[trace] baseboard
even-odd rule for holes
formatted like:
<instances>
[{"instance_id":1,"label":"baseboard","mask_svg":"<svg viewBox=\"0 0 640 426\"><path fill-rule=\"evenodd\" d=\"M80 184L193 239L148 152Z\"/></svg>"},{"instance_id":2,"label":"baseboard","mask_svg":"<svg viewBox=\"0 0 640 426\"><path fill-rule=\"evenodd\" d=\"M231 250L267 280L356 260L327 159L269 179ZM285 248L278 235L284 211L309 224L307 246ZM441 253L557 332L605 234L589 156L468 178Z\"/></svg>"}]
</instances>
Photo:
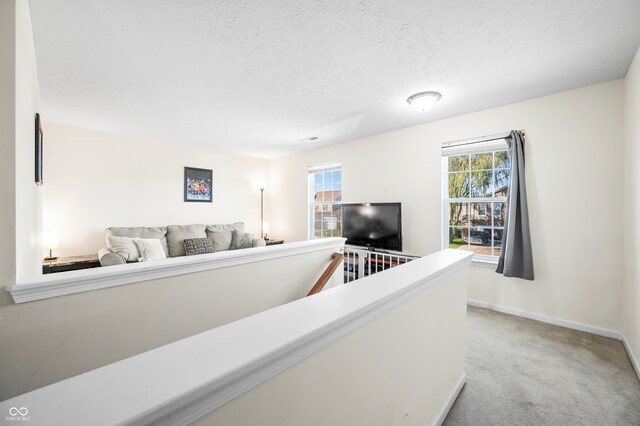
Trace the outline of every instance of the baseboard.
<instances>
[{"instance_id":1,"label":"baseboard","mask_svg":"<svg viewBox=\"0 0 640 426\"><path fill-rule=\"evenodd\" d=\"M508 307L480 301L473 299L467 299L467 304L471 306L482 308L526 318L585 332L622 341L628 356L638 378L640 381L640 361L634 353L626 338L622 333L602 328L590 326L584 324L555 318L540 314L530 312Z\"/></svg>"},{"instance_id":2,"label":"baseboard","mask_svg":"<svg viewBox=\"0 0 640 426\"><path fill-rule=\"evenodd\" d=\"M572 329L618 340L623 340L622 333L602 328L587 325L571 321L559 319L540 314L494 304L480 301L473 299L467 299L467 304L473 306L526 318L539 321Z\"/></svg>"},{"instance_id":3,"label":"baseboard","mask_svg":"<svg viewBox=\"0 0 640 426\"><path fill-rule=\"evenodd\" d=\"M466 374L464 371L452 393L447 403L443 408L438 417L435 423L437 426L441 426L459 395L466 382Z\"/></svg>"},{"instance_id":4,"label":"baseboard","mask_svg":"<svg viewBox=\"0 0 640 426\"><path fill-rule=\"evenodd\" d=\"M640 380L640 361L635 355L632 348L631 347L626 338L623 334L622 336L622 341L627 353L632 365L639 380Z\"/></svg>"}]
</instances>

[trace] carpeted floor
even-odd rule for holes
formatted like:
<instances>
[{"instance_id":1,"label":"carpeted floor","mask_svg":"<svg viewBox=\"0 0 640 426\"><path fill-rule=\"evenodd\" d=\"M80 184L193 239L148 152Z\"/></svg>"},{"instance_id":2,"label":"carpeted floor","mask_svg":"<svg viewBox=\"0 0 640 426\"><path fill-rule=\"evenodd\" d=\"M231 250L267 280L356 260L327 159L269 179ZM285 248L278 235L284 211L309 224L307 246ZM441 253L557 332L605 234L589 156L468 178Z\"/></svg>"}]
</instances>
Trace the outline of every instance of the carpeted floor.
<instances>
[{"instance_id":1,"label":"carpeted floor","mask_svg":"<svg viewBox=\"0 0 640 426\"><path fill-rule=\"evenodd\" d=\"M640 383L627 356L623 344L619 341L488 310L469 307L468 316L466 366L466 384L444 423L448 426L462 425L640 425Z\"/></svg>"}]
</instances>

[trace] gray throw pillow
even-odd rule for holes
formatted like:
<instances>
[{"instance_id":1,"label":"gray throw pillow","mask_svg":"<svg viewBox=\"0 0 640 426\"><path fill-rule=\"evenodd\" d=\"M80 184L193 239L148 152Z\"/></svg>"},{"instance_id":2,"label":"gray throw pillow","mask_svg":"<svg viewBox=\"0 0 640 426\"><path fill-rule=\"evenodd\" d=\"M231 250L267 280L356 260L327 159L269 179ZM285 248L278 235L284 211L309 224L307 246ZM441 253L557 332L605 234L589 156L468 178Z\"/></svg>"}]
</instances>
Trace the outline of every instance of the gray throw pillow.
<instances>
[{"instance_id":1,"label":"gray throw pillow","mask_svg":"<svg viewBox=\"0 0 640 426\"><path fill-rule=\"evenodd\" d=\"M205 231L206 227L204 224L193 224L191 225L171 225L167 226L167 231L166 236L168 249L170 257L177 257L185 255L185 246L183 242L186 239L204 238L208 236Z\"/></svg>"},{"instance_id":2,"label":"gray throw pillow","mask_svg":"<svg viewBox=\"0 0 640 426\"><path fill-rule=\"evenodd\" d=\"M221 250L216 243L215 234L218 232L223 232L225 237L228 237L228 241L226 244L226 248L222 248L222 250L229 250L233 231L236 230L244 232L244 222L235 222L237 223L229 224L207 225L206 228L206 236L211 239L214 243L217 252ZM221 237L218 235L218 239Z\"/></svg>"},{"instance_id":3,"label":"gray throw pillow","mask_svg":"<svg viewBox=\"0 0 640 426\"><path fill-rule=\"evenodd\" d=\"M231 246L233 234L231 230L221 230L219 231L207 231L207 236L213 241L215 252L230 250Z\"/></svg>"},{"instance_id":4,"label":"gray throw pillow","mask_svg":"<svg viewBox=\"0 0 640 426\"><path fill-rule=\"evenodd\" d=\"M194 238L190 239L184 239L184 247L186 255L187 256L197 255L210 253L214 253L215 251L213 243L209 238Z\"/></svg>"},{"instance_id":5,"label":"gray throw pillow","mask_svg":"<svg viewBox=\"0 0 640 426\"><path fill-rule=\"evenodd\" d=\"M237 249L252 248L252 234L243 232L234 229L231 244L231 249L233 250Z\"/></svg>"}]
</instances>

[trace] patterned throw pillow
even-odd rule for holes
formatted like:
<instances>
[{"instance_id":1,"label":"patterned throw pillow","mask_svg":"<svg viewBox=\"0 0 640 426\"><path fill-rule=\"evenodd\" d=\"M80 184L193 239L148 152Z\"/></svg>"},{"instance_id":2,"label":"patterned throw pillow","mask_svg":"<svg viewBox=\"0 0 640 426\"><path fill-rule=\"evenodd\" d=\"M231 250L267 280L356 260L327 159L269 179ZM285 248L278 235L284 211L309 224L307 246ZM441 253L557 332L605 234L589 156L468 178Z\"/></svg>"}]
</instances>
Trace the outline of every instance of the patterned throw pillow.
<instances>
[{"instance_id":1,"label":"patterned throw pillow","mask_svg":"<svg viewBox=\"0 0 640 426\"><path fill-rule=\"evenodd\" d=\"M211 253L215 253L213 242L208 238L193 238L191 239L184 239L184 244L186 256L197 255Z\"/></svg>"},{"instance_id":2,"label":"patterned throw pillow","mask_svg":"<svg viewBox=\"0 0 640 426\"><path fill-rule=\"evenodd\" d=\"M248 248L252 248L252 234L243 232L234 229L231 244L231 250Z\"/></svg>"}]
</instances>

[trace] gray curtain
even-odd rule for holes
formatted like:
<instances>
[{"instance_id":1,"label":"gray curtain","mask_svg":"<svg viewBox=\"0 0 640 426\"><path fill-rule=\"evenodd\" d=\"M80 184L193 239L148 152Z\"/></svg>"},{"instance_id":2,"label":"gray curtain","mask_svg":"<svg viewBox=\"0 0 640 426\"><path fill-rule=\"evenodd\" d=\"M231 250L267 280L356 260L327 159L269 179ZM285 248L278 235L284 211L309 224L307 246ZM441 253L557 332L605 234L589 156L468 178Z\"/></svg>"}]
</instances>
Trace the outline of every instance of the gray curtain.
<instances>
[{"instance_id":1,"label":"gray curtain","mask_svg":"<svg viewBox=\"0 0 640 426\"><path fill-rule=\"evenodd\" d=\"M515 277L530 280L534 280L534 273L529 225L529 220L525 180L524 133L517 131L510 131L510 137L506 139L509 148L508 152L511 163L510 183L508 193L506 215L502 243L502 248L498 262L497 272L509 277Z\"/></svg>"}]
</instances>

